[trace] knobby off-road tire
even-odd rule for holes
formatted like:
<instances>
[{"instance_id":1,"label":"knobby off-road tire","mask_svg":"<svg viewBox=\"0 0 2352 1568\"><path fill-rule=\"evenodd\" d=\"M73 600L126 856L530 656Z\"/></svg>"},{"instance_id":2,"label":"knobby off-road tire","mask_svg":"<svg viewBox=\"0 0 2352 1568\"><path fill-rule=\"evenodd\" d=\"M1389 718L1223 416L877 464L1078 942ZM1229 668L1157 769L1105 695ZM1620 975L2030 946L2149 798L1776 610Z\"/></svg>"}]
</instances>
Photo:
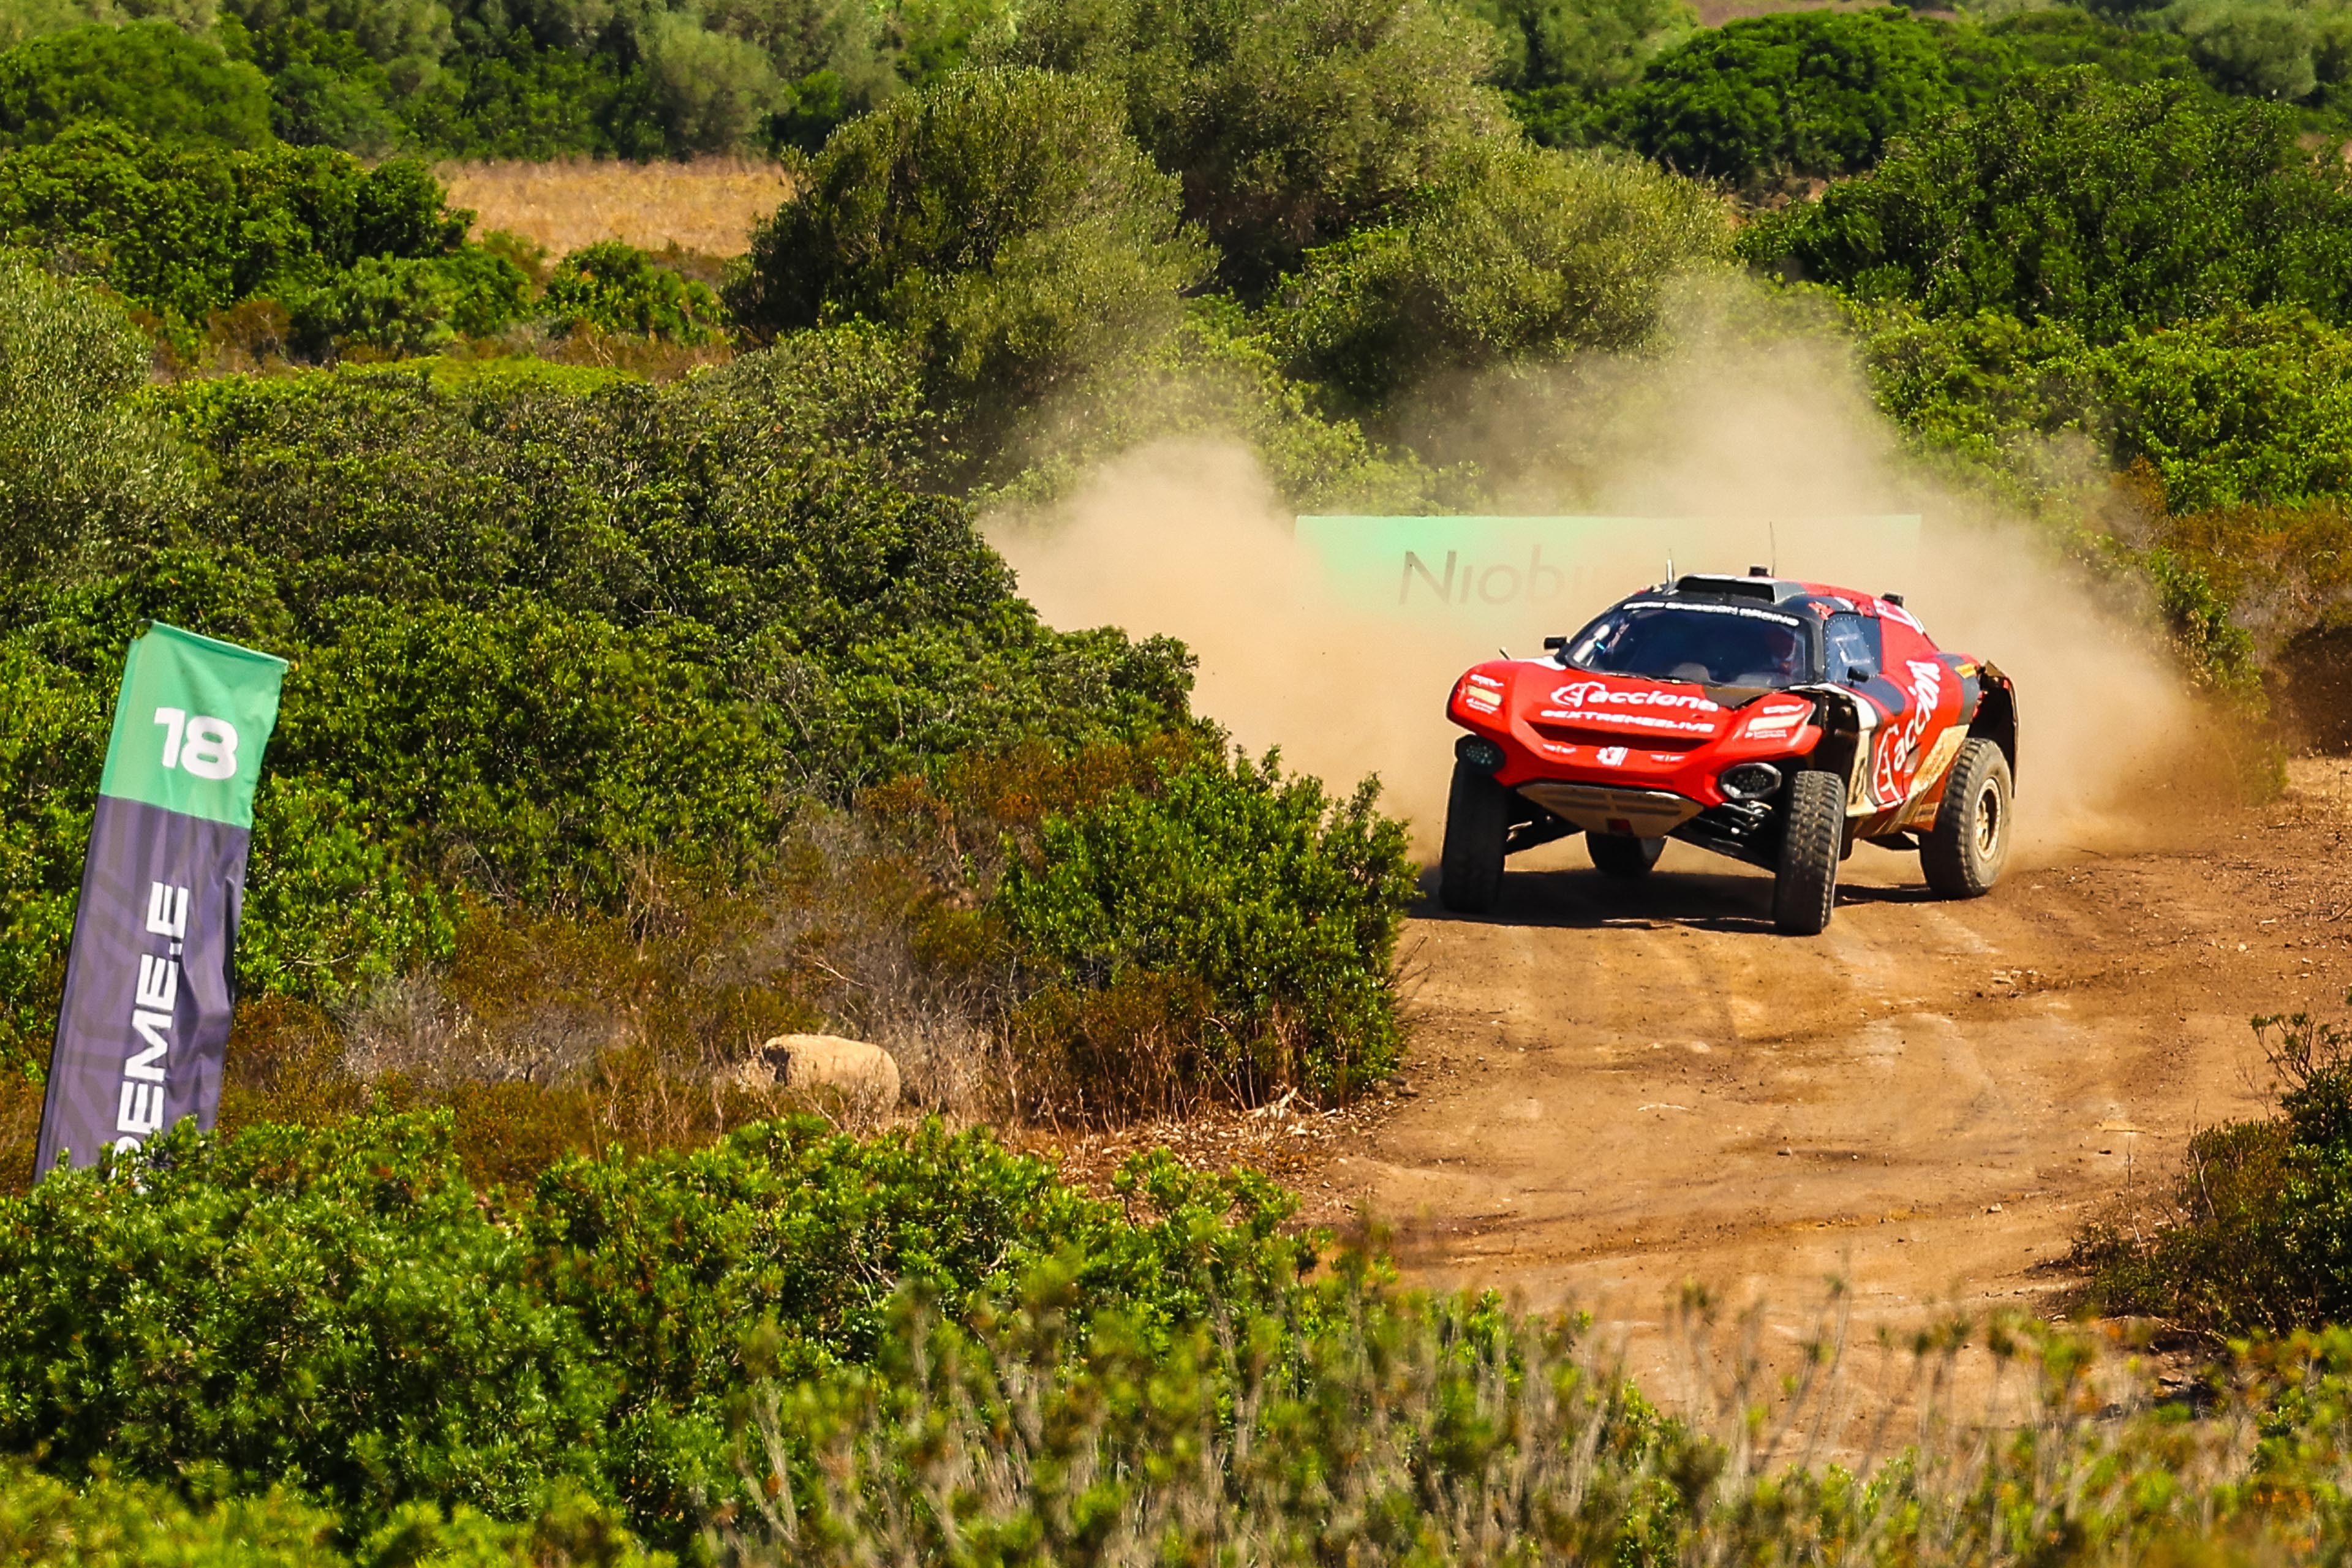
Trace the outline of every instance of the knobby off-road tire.
<instances>
[{"instance_id":1,"label":"knobby off-road tire","mask_svg":"<svg viewBox=\"0 0 2352 1568\"><path fill-rule=\"evenodd\" d=\"M1458 761L1452 783L1440 867L1439 898L1445 909L1460 913L1485 913L1494 907L1501 890L1509 812L1509 793L1488 773Z\"/></svg>"},{"instance_id":2,"label":"knobby off-road tire","mask_svg":"<svg viewBox=\"0 0 2352 1568\"><path fill-rule=\"evenodd\" d=\"M1839 776L1826 772L1808 771L1796 773L1790 782L1785 805L1783 839L1774 885L1773 915L1776 929L1786 934L1812 935L1824 931L1832 918L1843 836L1845 793Z\"/></svg>"},{"instance_id":3,"label":"knobby off-road tire","mask_svg":"<svg viewBox=\"0 0 2352 1568\"><path fill-rule=\"evenodd\" d=\"M2012 778L2006 757L1992 740L1973 737L1962 744L1948 779L1935 826L1922 838L1921 864L1930 888L1944 898L1959 899L1982 896L1997 883L2004 866L2011 836Z\"/></svg>"},{"instance_id":4,"label":"knobby off-road tire","mask_svg":"<svg viewBox=\"0 0 2352 1568\"><path fill-rule=\"evenodd\" d=\"M1665 840L1662 837L1645 838L1588 833L1586 837L1589 855L1595 868L1611 878L1632 879L1647 876L1660 858Z\"/></svg>"}]
</instances>

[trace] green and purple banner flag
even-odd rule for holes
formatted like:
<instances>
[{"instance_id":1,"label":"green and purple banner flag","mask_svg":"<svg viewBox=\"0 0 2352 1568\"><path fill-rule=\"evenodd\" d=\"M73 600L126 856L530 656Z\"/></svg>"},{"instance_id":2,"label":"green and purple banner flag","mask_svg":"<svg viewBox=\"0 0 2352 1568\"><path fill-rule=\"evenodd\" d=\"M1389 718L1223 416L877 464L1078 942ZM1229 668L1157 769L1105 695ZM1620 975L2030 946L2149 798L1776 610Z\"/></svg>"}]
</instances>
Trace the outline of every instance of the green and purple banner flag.
<instances>
[{"instance_id":1,"label":"green and purple banner flag","mask_svg":"<svg viewBox=\"0 0 2352 1568\"><path fill-rule=\"evenodd\" d=\"M209 1129L217 1112L224 1054L232 1016L235 952L260 761L277 717L284 660L156 623L131 641L93 820L39 1135L37 1172L47 1175L63 1156L75 1167L95 1163L107 1147L129 1152L186 1116Z\"/></svg>"}]
</instances>

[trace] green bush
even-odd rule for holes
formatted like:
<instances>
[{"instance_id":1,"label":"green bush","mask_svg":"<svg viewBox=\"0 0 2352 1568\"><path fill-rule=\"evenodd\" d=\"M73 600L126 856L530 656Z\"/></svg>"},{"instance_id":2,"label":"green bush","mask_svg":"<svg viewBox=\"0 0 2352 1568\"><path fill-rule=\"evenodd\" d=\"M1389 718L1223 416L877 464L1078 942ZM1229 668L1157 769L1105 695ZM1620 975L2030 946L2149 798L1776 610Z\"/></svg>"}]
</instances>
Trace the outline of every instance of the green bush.
<instances>
[{"instance_id":1,"label":"green bush","mask_svg":"<svg viewBox=\"0 0 2352 1568\"><path fill-rule=\"evenodd\" d=\"M448 605L340 602L331 629L289 677L270 762L280 772L338 780L368 821L416 841L428 864L535 904L569 898L605 905L621 896L631 860L656 858L721 873L741 869L776 836L785 814L783 761L745 705L731 700L698 638L657 627L628 633L594 616L562 616L520 595L478 611Z\"/></svg>"},{"instance_id":2,"label":"green bush","mask_svg":"<svg viewBox=\"0 0 2352 1568\"><path fill-rule=\"evenodd\" d=\"M1865 355L1883 405L1926 442L1990 464L2032 468L2046 438L2077 433L2091 437L2117 468L2138 467L2156 480L2163 506L2177 516L2238 505L2291 503L2352 493L2352 470L2343 455L2352 437L2352 337L2296 308L2227 311L2094 346L2063 320L2026 322L1995 312L1925 321L1906 310L1865 312Z\"/></svg>"},{"instance_id":3,"label":"green bush","mask_svg":"<svg viewBox=\"0 0 2352 1568\"><path fill-rule=\"evenodd\" d=\"M268 776L257 798L237 960L240 984L252 993L334 1003L450 957L455 942L454 917L447 896L413 871L382 826L387 814L372 816L327 783L299 777Z\"/></svg>"},{"instance_id":4,"label":"green bush","mask_svg":"<svg viewBox=\"0 0 2352 1568\"><path fill-rule=\"evenodd\" d=\"M1528 359L1559 359L1580 348L1631 349L1646 339L1657 317L1664 284L1677 273L1727 254L1728 232L1721 213L1702 189L1615 153L1552 152L1521 142L1497 150L1475 183L1434 197L1403 223L1363 229L1311 255L1271 313L1272 335L1303 374L1372 406L1445 375Z\"/></svg>"},{"instance_id":5,"label":"green bush","mask_svg":"<svg viewBox=\"0 0 2352 1568\"><path fill-rule=\"evenodd\" d=\"M1821 11L1737 19L1691 37L1661 54L1612 106L1622 139L1668 167L1694 175L1744 183L1772 177L1838 175L1873 167L1893 139L1930 124L1958 103L1937 29L1898 9L1850 14Z\"/></svg>"},{"instance_id":6,"label":"green bush","mask_svg":"<svg viewBox=\"0 0 2352 1568\"><path fill-rule=\"evenodd\" d=\"M1163 1338L1221 1308L1276 1305L1312 1254L1276 1231L1287 1205L1261 1181L1190 1177L1161 1158L1122 1177L1122 1206L1090 1199L977 1131L951 1137L934 1124L859 1143L811 1119L754 1127L698 1155L567 1161L500 1205L480 1201L456 1173L446 1117L361 1117L325 1130L258 1127L227 1138L173 1133L134 1181L111 1169L71 1173L0 1203L0 1442L61 1475L173 1479L212 1465L239 1491L298 1486L333 1507L347 1537L419 1523L415 1503L529 1521L566 1486L620 1502L637 1529L672 1547L692 1541L705 1505L731 1489L727 1411L751 1355L792 1375L873 1356L892 1292L915 1285L951 1308L1066 1254L1083 1302L1121 1306Z\"/></svg>"},{"instance_id":7,"label":"green bush","mask_svg":"<svg viewBox=\"0 0 2352 1568\"><path fill-rule=\"evenodd\" d=\"M271 136L268 82L252 65L229 59L216 43L187 33L168 21L153 20L120 26L91 26L36 38L0 54L0 149L51 141L68 125L91 121L109 121L162 143L257 148Z\"/></svg>"},{"instance_id":8,"label":"green bush","mask_svg":"<svg viewBox=\"0 0 2352 1568\"><path fill-rule=\"evenodd\" d=\"M1750 227L1742 237L1746 252L1873 300L1908 300L1937 318L1990 310L2069 322L2095 343L2242 306L2300 305L2334 322L2352 312L2352 180L2337 159L2315 157L2298 145L2293 118L2275 106L2214 100L2178 83L2133 88L2106 82L2088 68L2028 75L1972 114L1921 132L1870 178L1834 185L1821 200Z\"/></svg>"},{"instance_id":9,"label":"green bush","mask_svg":"<svg viewBox=\"0 0 2352 1568\"><path fill-rule=\"evenodd\" d=\"M66 566L91 546L149 536L191 500L194 477L171 440L126 399L149 375L152 352L119 309L86 284L59 281L20 255L0 251L0 508L8 523L0 532L0 578L24 584Z\"/></svg>"},{"instance_id":10,"label":"green bush","mask_svg":"<svg viewBox=\"0 0 2352 1568\"><path fill-rule=\"evenodd\" d=\"M2221 1124L2192 1135L2187 1163L2151 1224L2120 1225L2103 1219L2084 1227L2073 1261L2090 1274L2084 1301L2102 1313L2148 1315L2214 1340L2263 1332L2279 1334L2352 1317L2352 1030L2308 1014L2253 1019L2253 1028L2282 1089L2278 1116L2265 1121Z\"/></svg>"},{"instance_id":11,"label":"green bush","mask_svg":"<svg viewBox=\"0 0 2352 1568\"><path fill-rule=\"evenodd\" d=\"M954 409L984 437L1113 353L1173 328L1181 292L1204 279L1211 258L1196 235L1180 226L1176 182L1158 174L1125 136L1117 96L1089 81L1028 70L965 70L845 127L827 142L799 195L754 233L748 268L729 292L728 306L741 324L770 333L862 315L906 331L921 345L935 399Z\"/></svg>"},{"instance_id":12,"label":"green bush","mask_svg":"<svg viewBox=\"0 0 2352 1568\"><path fill-rule=\"evenodd\" d=\"M445 271L429 259L367 258L303 297L292 321L299 341L313 353L322 356L364 347L396 358L433 354L452 346L459 336L451 320L457 309L456 290Z\"/></svg>"},{"instance_id":13,"label":"green bush","mask_svg":"<svg viewBox=\"0 0 2352 1568\"><path fill-rule=\"evenodd\" d=\"M1187 722L1190 658L1172 642L1045 627L959 503L912 489L938 454L908 349L891 335L860 325L803 335L678 386L527 363L445 378L405 367L194 381L126 398L136 367L119 315L27 272L19 293L0 293L0 332L27 322L5 372L26 377L26 401L0 410L0 434L47 411L47 429L24 429L12 480L42 502L74 497L53 466L82 439L122 438L89 460L154 462L120 474L124 522L32 552L0 611L0 661L28 744L0 754L0 916L13 934L0 963L0 1051L34 1061L54 1010L108 693L136 622L159 617L294 658L260 808L245 942L247 994L339 1003L448 952L453 893L575 910L610 910L657 863L666 875L757 879L792 813L971 750L1137 739ZM107 513L58 509L58 529L95 526ZM50 357L88 342L78 363Z\"/></svg>"},{"instance_id":14,"label":"green bush","mask_svg":"<svg viewBox=\"0 0 2352 1568\"><path fill-rule=\"evenodd\" d=\"M1496 29L1499 53L1489 76L1496 85L1514 93L1555 90L1588 97L1631 84L1653 56L1693 29L1696 18L1682 0L1466 0L1463 8Z\"/></svg>"},{"instance_id":15,"label":"green bush","mask_svg":"<svg viewBox=\"0 0 2352 1568\"><path fill-rule=\"evenodd\" d=\"M1402 1046L1390 967L1404 910L1416 892L1402 826L1375 812L1376 784L1336 804L1312 778L1283 778L1272 756L1257 766L1239 756L1172 763L1145 786L1124 786L1090 806L1045 820L1030 852L1012 861L991 905L1044 990L1026 1008L1031 1048L1060 1070L1056 1089L1084 1108L1122 1112L1215 1089L1251 1101L1289 1085L1322 1097L1345 1098L1390 1073Z\"/></svg>"},{"instance_id":16,"label":"green bush","mask_svg":"<svg viewBox=\"0 0 2352 1568\"><path fill-rule=\"evenodd\" d=\"M0 1563L55 1564L62 1568L139 1568L173 1563L205 1568L341 1568L347 1560L329 1544L334 1516L282 1492L194 1503L168 1486L103 1479L74 1489L17 1460L0 1461Z\"/></svg>"},{"instance_id":17,"label":"green bush","mask_svg":"<svg viewBox=\"0 0 2352 1568\"><path fill-rule=\"evenodd\" d=\"M329 149L271 145L253 151L169 147L140 139L115 125L72 126L47 143L0 155L0 239L79 260L122 296L184 332L215 310L258 295L295 302L370 258L383 263L458 256L470 216L446 210L439 185L421 164L396 160L370 170L347 154Z\"/></svg>"},{"instance_id":18,"label":"green bush","mask_svg":"<svg viewBox=\"0 0 2352 1568\"><path fill-rule=\"evenodd\" d=\"M177 1137L134 1186L124 1175L94 1173L48 1180L0 1207L0 1443L71 1478L102 1465L126 1475L162 1479L194 1463L218 1465L242 1491L289 1485L328 1500L362 1529L413 1500L467 1504L505 1519L524 1517L552 1479L593 1479L599 1418L613 1395L572 1318L530 1289L525 1244L483 1212L456 1173L444 1130L426 1123L360 1121L331 1131L259 1129L228 1141Z\"/></svg>"},{"instance_id":19,"label":"green bush","mask_svg":"<svg viewBox=\"0 0 2352 1568\"><path fill-rule=\"evenodd\" d=\"M247 29L233 13L222 17L219 29L226 47L236 57L249 59L268 77L271 130L282 141L294 145L327 145L371 157L386 153L404 141L404 129L388 103L396 91L387 72L349 30L333 31L301 15L283 16L257 29Z\"/></svg>"},{"instance_id":20,"label":"green bush","mask_svg":"<svg viewBox=\"0 0 2352 1568\"><path fill-rule=\"evenodd\" d=\"M1396 218L1430 186L1450 184L1487 139L1510 134L1502 100L1482 81L1494 60L1494 32L1474 18L1413 0L1052 0L1027 7L997 52L1016 63L1087 75L1112 86L1134 137L1160 169L1180 182L1183 214L1218 247L1221 280L1252 301L1263 297L1308 248L1335 242L1359 226Z\"/></svg>"},{"instance_id":21,"label":"green bush","mask_svg":"<svg viewBox=\"0 0 2352 1568\"><path fill-rule=\"evenodd\" d=\"M550 276L539 308L570 326L586 325L605 332L637 334L690 345L715 342L725 317L717 297L707 286L653 262L644 252L621 241L605 241L565 256Z\"/></svg>"}]
</instances>

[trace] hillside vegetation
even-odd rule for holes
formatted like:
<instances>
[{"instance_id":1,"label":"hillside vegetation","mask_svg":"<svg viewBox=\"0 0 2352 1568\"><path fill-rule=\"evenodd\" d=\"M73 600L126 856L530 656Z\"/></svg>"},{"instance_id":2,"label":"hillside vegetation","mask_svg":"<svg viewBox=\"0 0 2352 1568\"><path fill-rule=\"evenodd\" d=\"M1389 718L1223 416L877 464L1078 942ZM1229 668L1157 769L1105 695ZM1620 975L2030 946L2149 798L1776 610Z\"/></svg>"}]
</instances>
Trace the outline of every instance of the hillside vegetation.
<instances>
[{"instance_id":1,"label":"hillside vegetation","mask_svg":"<svg viewBox=\"0 0 2352 1568\"><path fill-rule=\"evenodd\" d=\"M2136 1562L2340 1552L2345 1345L2333 1334L2245 1352L2203 1424L2119 1405L2084 1343L1995 1331L2037 1394L2010 1439L1938 1440L1861 1472L1824 1465L1750 1384L1720 1422L1664 1418L1561 1323L1394 1289L1374 1261L1286 1234L1280 1194L1143 1161L1101 1199L961 1122L1027 1130L1375 1090L1403 1050L1396 945L1417 872L1372 781L1318 781L1231 749L1172 641L1043 623L974 520L1056 498L1104 458L1166 436L1236 437L1300 508L1474 510L1495 498L1459 415L1590 356L1671 353L1676 289L1739 276L1761 308L1728 330L1836 331L1919 461L2149 592L2195 680L2296 739L2340 742L2347 521L2352 295L2341 15L2226 0L1982 19L1805 12L1702 30L1661 0L1067 0L589 5L583 0L0 0L0 1559L125 1563L1175 1562ZM176 1134L152 1162L31 1181L30 1149L116 672L142 618L226 636L292 661L257 808L222 1131ZM2090 1238L2104 1300L2218 1336L2337 1315L2344 1052L2305 1021L2284 1121L2201 1143L2216 1171L2156 1232ZM602 240L554 256L450 207L429 158L590 153L637 158L779 150L793 184L729 265ZM886 1042L925 1121L856 1138L750 1071L771 1035L821 1027Z\"/></svg>"}]
</instances>

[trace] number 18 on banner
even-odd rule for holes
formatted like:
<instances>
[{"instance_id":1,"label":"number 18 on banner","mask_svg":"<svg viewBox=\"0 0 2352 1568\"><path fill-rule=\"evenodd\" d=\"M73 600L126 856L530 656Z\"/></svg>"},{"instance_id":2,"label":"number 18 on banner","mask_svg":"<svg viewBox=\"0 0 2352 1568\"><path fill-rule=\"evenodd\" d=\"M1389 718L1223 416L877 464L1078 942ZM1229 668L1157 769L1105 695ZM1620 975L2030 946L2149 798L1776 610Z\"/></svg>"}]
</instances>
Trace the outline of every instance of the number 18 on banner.
<instances>
[{"instance_id":1,"label":"number 18 on banner","mask_svg":"<svg viewBox=\"0 0 2352 1568\"><path fill-rule=\"evenodd\" d=\"M39 1138L37 1172L46 1176L63 1157L77 1167L95 1163L105 1149L131 1150L187 1116L209 1129L217 1114L223 1056L231 1021L235 952L260 758L275 722L285 664L277 658L155 623L131 644L87 855Z\"/></svg>"}]
</instances>

